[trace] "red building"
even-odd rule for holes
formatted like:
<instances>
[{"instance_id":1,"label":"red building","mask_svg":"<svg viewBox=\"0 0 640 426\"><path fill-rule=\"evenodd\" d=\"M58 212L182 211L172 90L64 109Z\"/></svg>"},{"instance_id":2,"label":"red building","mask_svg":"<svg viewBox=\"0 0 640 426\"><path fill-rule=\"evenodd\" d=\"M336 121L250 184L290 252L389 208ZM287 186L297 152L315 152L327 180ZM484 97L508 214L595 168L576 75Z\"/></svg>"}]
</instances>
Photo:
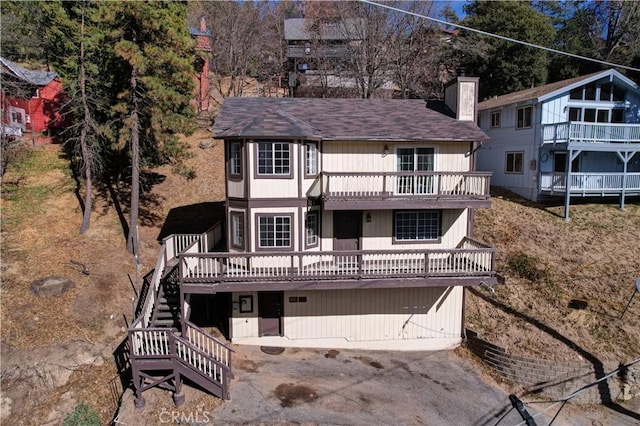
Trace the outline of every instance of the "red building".
<instances>
[{"instance_id":1,"label":"red building","mask_svg":"<svg viewBox=\"0 0 640 426\"><path fill-rule=\"evenodd\" d=\"M194 66L196 73L194 80L196 84L195 93L195 97L192 103L197 109L198 112L205 111L209 108L209 77L210 58L212 50L210 41L211 31L207 28L205 19L202 16L199 27L190 27L191 36L196 40L196 56L194 60Z\"/></svg>"},{"instance_id":2,"label":"red building","mask_svg":"<svg viewBox=\"0 0 640 426\"><path fill-rule=\"evenodd\" d=\"M62 107L65 97L59 76L54 72L49 72L29 70L0 56L0 74L2 78L2 90L0 104L2 111L1 115L3 130L10 134L19 135L23 132L46 133L50 134L52 130L63 127L66 123L62 114Z\"/></svg>"}]
</instances>

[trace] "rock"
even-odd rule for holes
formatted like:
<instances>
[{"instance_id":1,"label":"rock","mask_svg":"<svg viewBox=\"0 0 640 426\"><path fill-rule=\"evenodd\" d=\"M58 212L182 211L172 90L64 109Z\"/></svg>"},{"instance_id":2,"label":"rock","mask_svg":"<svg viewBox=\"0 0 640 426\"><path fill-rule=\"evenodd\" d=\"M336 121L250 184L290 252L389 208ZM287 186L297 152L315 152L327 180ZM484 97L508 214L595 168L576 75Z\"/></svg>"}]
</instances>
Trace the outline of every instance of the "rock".
<instances>
[{"instance_id":1,"label":"rock","mask_svg":"<svg viewBox=\"0 0 640 426\"><path fill-rule=\"evenodd\" d=\"M75 284L67 278L55 276L51 276L32 282L30 287L32 292L39 297L52 297L61 295L69 289L75 287Z\"/></svg>"},{"instance_id":2,"label":"rock","mask_svg":"<svg viewBox=\"0 0 640 426\"><path fill-rule=\"evenodd\" d=\"M213 141L202 141L199 143L199 147L202 149L210 149L214 147L215 146L215 142Z\"/></svg>"}]
</instances>

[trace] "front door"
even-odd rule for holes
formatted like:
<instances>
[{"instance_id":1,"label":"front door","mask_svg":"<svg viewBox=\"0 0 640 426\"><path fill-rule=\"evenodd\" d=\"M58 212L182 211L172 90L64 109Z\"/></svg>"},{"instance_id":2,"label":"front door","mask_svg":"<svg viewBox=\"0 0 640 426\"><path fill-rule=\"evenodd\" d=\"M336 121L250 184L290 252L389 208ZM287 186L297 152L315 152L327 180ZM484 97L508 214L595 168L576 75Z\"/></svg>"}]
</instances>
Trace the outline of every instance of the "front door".
<instances>
[{"instance_id":1,"label":"front door","mask_svg":"<svg viewBox=\"0 0 640 426\"><path fill-rule=\"evenodd\" d=\"M334 211L333 214L334 240L333 249L336 251L352 251L359 250L361 233L362 219L362 211Z\"/></svg>"},{"instance_id":2,"label":"front door","mask_svg":"<svg viewBox=\"0 0 640 426\"><path fill-rule=\"evenodd\" d=\"M283 297L283 292L259 292L258 295L259 331L259 336L281 336L282 334Z\"/></svg>"}]
</instances>

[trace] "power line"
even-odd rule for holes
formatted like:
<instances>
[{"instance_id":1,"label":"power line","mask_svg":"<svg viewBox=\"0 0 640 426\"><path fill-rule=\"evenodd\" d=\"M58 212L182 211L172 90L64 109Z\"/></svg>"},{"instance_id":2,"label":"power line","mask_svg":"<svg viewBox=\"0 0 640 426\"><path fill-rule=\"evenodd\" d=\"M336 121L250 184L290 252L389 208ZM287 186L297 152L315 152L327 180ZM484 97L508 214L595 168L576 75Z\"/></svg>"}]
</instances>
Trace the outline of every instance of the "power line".
<instances>
[{"instance_id":1,"label":"power line","mask_svg":"<svg viewBox=\"0 0 640 426\"><path fill-rule=\"evenodd\" d=\"M454 27L496 38L530 47L539 49L584 60L598 63L628 70L640 72L640 69L624 65L609 62L579 55L527 42L500 35L487 32L462 25L448 22L435 18L404 10L394 7L378 3L368 0L358 0L361 2L399 12L422 18L445 25Z\"/></svg>"}]
</instances>

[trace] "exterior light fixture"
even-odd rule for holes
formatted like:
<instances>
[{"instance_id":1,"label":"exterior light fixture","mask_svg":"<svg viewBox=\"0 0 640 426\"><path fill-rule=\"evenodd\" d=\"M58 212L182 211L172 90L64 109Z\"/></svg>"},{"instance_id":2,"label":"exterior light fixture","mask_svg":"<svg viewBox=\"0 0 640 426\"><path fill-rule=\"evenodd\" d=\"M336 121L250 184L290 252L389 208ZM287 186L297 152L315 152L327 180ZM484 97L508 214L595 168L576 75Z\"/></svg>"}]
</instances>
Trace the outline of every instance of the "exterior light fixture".
<instances>
[{"instance_id":1,"label":"exterior light fixture","mask_svg":"<svg viewBox=\"0 0 640 426\"><path fill-rule=\"evenodd\" d=\"M371 219L371 215L368 211L366 217L366 222L369 223L371 222L372 218Z\"/></svg>"},{"instance_id":2,"label":"exterior light fixture","mask_svg":"<svg viewBox=\"0 0 640 426\"><path fill-rule=\"evenodd\" d=\"M385 144L383 149L383 153L385 156L389 154L389 148L388 144Z\"/></svg>"}]
</instances>

